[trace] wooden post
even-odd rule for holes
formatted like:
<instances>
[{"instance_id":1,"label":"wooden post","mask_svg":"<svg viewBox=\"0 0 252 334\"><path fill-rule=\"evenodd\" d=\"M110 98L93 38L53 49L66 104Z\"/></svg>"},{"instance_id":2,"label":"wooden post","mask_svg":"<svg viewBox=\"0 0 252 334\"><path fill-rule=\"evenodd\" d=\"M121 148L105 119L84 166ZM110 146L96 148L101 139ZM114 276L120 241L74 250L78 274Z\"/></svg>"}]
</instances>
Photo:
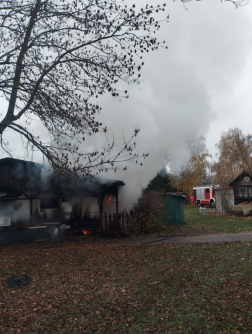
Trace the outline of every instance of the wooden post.
<instances>
[{"instance_id":1,"label":"wooden post","mask_svg":"<svg viewBox=\"0 0 252 334\"><path fill-rule=\"evenodd\" d=\"M118 199L118 192L116 195L116 215L118 215L118 202L119 204Z\"/></svg>"},{"instance_id":2,"label":"wooden post","mask_svg":"<svg viewBox=\"0 0 252 334\"><path fill-rule=\"evenodd\" d=\"M107 213L103 214L106 216L104 216L105 220L105 236L107 236Z\"/></svg>"},{"instance_id":3,"label":"wooden post","mask_svg":"<svg viewBox=\"0 0 252 334\"><path fill-rule=\"evenodd\" d=\"M116 222L117 215L115 214L113 214L113 229L115 233L117 230L117 220Z\"/></svg>"},{"instance_id":4,"label":"wooden post","mask_svg":"<svg viewBox=\"0 0 252 334\"><path fill-rule=\"evenodd\" d=\"M126 226L128 232L129 230L129 215L130 214L126 213Z\"/></svg>"},{"instance_id":5,"label":"wooden post","mask_svg":"<svg viewBox=\"0 0 252 334\"><path fill-rule=\"evenodd\" d=\"M124 230L124 214L121 215L122 219L122 230Z\"/></svg>"},{"instance_id":6,"label":"wooden post","mask_svg":"<svg viewBox=\"0 0 252 334\"><path fill-rule=\"evenodd\" d=\"M121 233L121 214L118 214L118 232Z\"/></svg>"},{"instance_id":7,"label":"wooden post","mask_svg":"<svg viewBox=\"0 0 252 334\"><path fill-rule=\"evenodd\" d=\"M36 192L35 193L33 196L33 192L31 189L30 195L24 191L22 189L22 191L26 198L28 198L30 202L30 219L31 221L31 217L33 212L33 199L35 199L38 194L39 194L40 190Z\"/></svg>"},{"instance_id":8,"label":"wooden post","mask_svg":"<svg viewBox=\"0 0 252 334\"><path fill-rule=\"evenodd\" d=\"M111 214L109 214L109 222L108 227L109 225L110 236L111 234L111 228L112 230L111 221Z\"/></svg>"},{"instance_id":9,"label":"wooden post","mask_svg":"<svg viewBox=\"0 0 252 334\"><path fill-rule=\"evenodd\" d=\"M31 195L29 199L30 199L30 216L32 216L33 210L33 198Z\"/></svg>"},{"instance_id":10,"label":"wooden post","mask_svg":"<svg viewBox=\"0 0 252 334\"><path fill-rule=\"evenodd\" d=\"M115 222L118 228L118 219L119 221L118 216L118 203L119 205L118 198L118 188L117 186L116 200L116 222Z\"/></svg>"},{"instance_id":11,"label":"wooden post","mask_svg":"<svg viewBox=\"0 0 252 334\"><path fill-rule=\"evenodd\" d=\"M30 204L30 225L32 225L32 220L33 206L33 194L31 189L29 198Z\"/></svg>"},{"instance_id":12,"label":"wooden post","mask_svg":"<svg viewBox=\"0 0 252 334\"><path fill-rule=\"evenodd\" d=\"M103 235L103 215L101 212L100 217L100 237L104 236Z\"/></svg>"},{"instance_id":13,"label":"wooden post","mask_svg":"<svg viewBox=\"0 0 252 334\"><path fill-rule=\"evenodd\" d=\"M99 209L100 213L103 213L103 204L105 196L105 195L104 193L100 193L99 195L98 193L98 201Z\"/></svg>"}]
</instances>

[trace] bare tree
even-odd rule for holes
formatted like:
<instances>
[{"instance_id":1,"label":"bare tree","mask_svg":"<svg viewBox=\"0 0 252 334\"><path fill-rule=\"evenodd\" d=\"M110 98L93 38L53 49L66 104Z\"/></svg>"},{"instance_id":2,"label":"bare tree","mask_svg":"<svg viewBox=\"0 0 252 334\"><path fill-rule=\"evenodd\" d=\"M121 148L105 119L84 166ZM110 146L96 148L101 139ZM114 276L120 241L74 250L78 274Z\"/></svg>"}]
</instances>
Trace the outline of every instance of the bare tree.
<instances>
[{"instance_id":1,"label":"bare tree","mask_svg":"<svg viewBox=\"0 0 252 334\"><path fill-rule=\"evenodd\" d=\"M128 97L127 91L118 91L117 84L119 80L138 82L143 64L143 54L162 46L154 35L161 25L154 16L165 10L165 5L147 6L137 11L135 5L129 7L120 0L1 0L0 8L0 96L8 101L8 110L1 110L0 134L2 148L9 152L4 136L6 130L10 129L20 134L31 147L40 151L56 171L70 171L79 172L86 176L91 173L112 169L116 170L118 162L129 161L139 163L140 156L136 150L135 138L140 128L135 129L131 138L124 138L124 145L120 152L113 152L114 141L106 143L102 149L88 152L80 150L80 144L84 142L87 136L92 136L100 132L106 133L107 127L98 121L97 115L101 109L98 104L89 102L94 98L108 92L115 96ZM32 132L31 120L34 115L40 120L53 139L50 143L43 142L41 138Z\"/></svg>"},{"instance_id":2,"label":"bare tree","mask_svg":"<svg viewBox=\"0 0 252 334\"><path fill-rule=\"evenodd\" d=\"M236 6L236 8L243 6L244 6L251 0L223 0L229 2L230 2ZM184 4L193 1L191 0L181 0ZM201 0L195 0L198 1L203 1ZM222 3L222 0L221 1Z\"/></svg>"}]
</instances>

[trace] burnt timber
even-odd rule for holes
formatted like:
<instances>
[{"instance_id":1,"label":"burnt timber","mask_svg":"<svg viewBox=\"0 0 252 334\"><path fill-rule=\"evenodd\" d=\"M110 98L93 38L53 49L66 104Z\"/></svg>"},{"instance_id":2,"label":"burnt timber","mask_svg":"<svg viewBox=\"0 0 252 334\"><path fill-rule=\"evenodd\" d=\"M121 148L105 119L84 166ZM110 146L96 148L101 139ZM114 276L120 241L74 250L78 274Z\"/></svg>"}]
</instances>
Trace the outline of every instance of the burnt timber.
<instances>
[{"instance_id":1,"label":"burnt timber","mask_svg":"<svg viewBox=\"0 0 252 334\"><path fill-rule=\"evenodd\" d=\"M21 215L15 218L17 222L9 227L0 227L0 230L5 231L11 229L25 228L53 223L71 225L71 228L96 227L99 225L98 217L104 212L105 200L106 196L114 196L115 208L112 210L118 214L119 192L119 188L125 185L124 181L116 180L104 180L94 177L90 180L84 182L81 178L69 174L57 176L52 173L45 178L43 174L43 165L29 161L10 158L0 159L0 216L9 216L13 219L17 214L20 206L26 203L26 219ZM81 205L87 198L95 204L96 218L89 215L88 209L83 213ZM72 208L67 220L62 208L68 204ZM52 212L50 217L45 218L45 212ZM12 207L12 212L5 209Z\"/></svg>"}]
</instances>

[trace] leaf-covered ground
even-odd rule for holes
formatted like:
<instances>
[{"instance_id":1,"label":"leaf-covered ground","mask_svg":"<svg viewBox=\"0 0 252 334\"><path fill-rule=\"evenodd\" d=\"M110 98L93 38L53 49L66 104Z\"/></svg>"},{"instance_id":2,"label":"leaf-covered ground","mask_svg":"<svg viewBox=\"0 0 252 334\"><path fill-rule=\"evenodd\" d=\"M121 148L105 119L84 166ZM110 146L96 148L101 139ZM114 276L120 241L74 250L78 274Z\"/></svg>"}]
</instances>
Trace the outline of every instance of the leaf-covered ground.
<instances>
[{"instance_id":1,"label":"leaf-covered ground","mask_svg":"<svg viewBox=\"0 0 252 334\"><path fill-rule=\"evenodd\" d=\"M0 246L0 333L134 333L251 333L252 321L252 243L194 244L151 244L128 246L122 243L113 244L91 238L82 240L68 241L61 243L50 243L43 245L30 244L5 246ZM6 283L7 277L28 274L31 283L27 286L7 288Z\"/></svg>"}]
</instances>

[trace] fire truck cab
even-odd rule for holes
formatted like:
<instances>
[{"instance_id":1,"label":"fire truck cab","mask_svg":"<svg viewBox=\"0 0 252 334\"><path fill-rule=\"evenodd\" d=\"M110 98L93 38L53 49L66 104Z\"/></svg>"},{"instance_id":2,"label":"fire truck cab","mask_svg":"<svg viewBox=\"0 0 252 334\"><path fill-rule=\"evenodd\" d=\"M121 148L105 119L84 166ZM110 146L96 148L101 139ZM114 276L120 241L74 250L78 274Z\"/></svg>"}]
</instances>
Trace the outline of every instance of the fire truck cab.
<instances>
[{"instance_id":1,"label":"fire truck cab","mask_svg":"<svg viewBox=\"0 0 252 334\"><path fill-rule=\"evenodd\" d=\"M219 187L216 187L211 185L207 186L206 185L202 186L198 186L193 188L193 190L194 202L199 206L209 205L210 207L214 208L215 206L215 194L214 190Z\"/></svg>"}]
</instances>

